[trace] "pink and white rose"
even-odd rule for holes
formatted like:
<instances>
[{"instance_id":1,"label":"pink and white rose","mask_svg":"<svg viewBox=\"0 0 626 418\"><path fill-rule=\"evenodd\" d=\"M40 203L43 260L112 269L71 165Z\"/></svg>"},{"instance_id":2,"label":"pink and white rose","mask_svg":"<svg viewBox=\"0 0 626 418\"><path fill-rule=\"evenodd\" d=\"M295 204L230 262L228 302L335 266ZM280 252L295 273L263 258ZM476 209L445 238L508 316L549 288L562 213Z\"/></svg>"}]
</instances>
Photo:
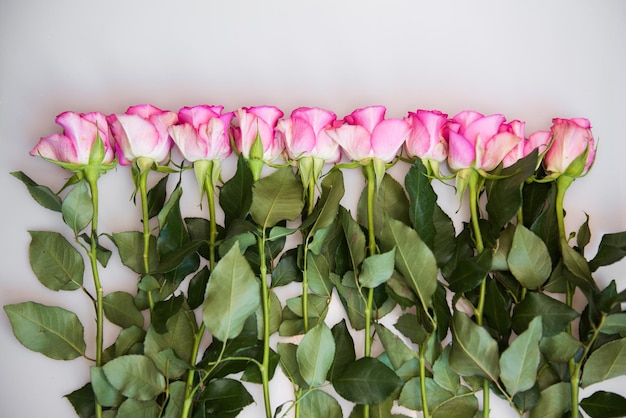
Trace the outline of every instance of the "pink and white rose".
<instances>
[{"instance_id":1,"label":"pink and white rose","mask_svg":"<svg viewBox=\"0 0 626 418\"><path fill-rule=\"evenodd\" d=\"M129 107L125 114L114 114L107 117L115 140L117 155L121 165L130 165L137 159L141 157L151 160L158 164L166 160L173 145L167 130L178 121L177 113L169 111L164 111L154 106L146 104Z\"/></svg>"},{"instance_id":2,"label":"pink and white rose","mask_svg":"<svg viewBox=\"0 0 626 418\"><path fill-rule=\"evenodd\" d=\"M30 155L37 156L62 163L81 165L86 165L90 163L90 156L97 137L101 138L104 148L104 154L101 161L95 162L107 164L113 162L115 157L108 125L106 118L102 113L94 112L84 114L67 111L57 116L56 123L63 128L63 134L55 134L41 138L37 145L30 151Z\"/></svg>"},{"instance_id":3,"label":"pink and white rose","mask_svg":"<svg viewBox=\"0 0 626 418\"><path fill-rule=\"evenodd\" d=\"M548 173L562 174L564 173L574 177L584 175L589 169L594 161L596 152L595 143L591 130L591 126L590 121L584 118L574 118L570 119L554 118L550 132L553 139L552 145L545 155L543 160L545 168ZM586 152L588 153L583 164L571 164Z\"/></svg>"},{"instance_id":4,"label":"pink and white rose","mask_svg":"<svg viewBox=\"0 0 626 418\"><path fill-rule=\"evenodd\" d=\"M234 120L236 124L233 126L232 131L236 148L246 159L261 159L265 161L273 161L281 154L284 149L284 145L281 139L275 136L275 130L278 119L283 116L283 112L275 106L258 106L257 107L241 108L234 112L235 116ZM262 145L262 155L251 155L251 151L258 135Z\"/></svg>"},{"instance_id":5,"label":"pink and white rose","mask_svg":"<svg viewBox=\"0 0 626 418\"><path fill-rule=\"evenodd\" d=\"M284 144L287 155L291 160L297 160L304 157L311 157L318 158L326 162L335 163L340 159L341 155L338 143L333 140L327 133L327 129L331 128L336 119L336 115L334 112L315 107L311 108L301 107L293 111L290 118L278 120L276 131L277 135Z\"/></svg>"}]
</instances>

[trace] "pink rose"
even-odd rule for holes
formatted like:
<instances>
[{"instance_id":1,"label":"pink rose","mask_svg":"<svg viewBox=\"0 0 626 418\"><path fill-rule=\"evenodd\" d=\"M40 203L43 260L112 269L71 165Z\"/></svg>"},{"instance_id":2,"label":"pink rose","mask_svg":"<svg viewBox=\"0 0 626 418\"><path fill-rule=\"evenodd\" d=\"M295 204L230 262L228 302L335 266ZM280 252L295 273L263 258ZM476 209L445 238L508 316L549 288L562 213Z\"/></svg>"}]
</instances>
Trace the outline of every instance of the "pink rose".
<instances>
[{"instance_id":1,"label":"pink rose","mask_svg":"<svg viewBox=\"0 0 626 418\"><path fill-rule=\"evenodd\" d=\"M328 130L328 134L336 141L353 161L363 162L373 158L376 158L384 162L391 162L397 155L399 150L409 135L410 127L408 123L401 119L384 119L386 108L382 106L372 106L356 110L344 118L343 124Z\"/></svg>"},{"instance_id":2,"label":"pink rose","mask_svg":"<svg viewBox=\"0 0 626 418\"><path fill-rule=\"evenodd\" d=\"M200 105L198 106L181 108L178 113L178 124L171 126L168 131L171 137L180 150L186 160L193 162L200 160L223 160L232 153L228 131L234 113L230 112L222 115L223 106L212 106Z\"/></svg>"},{"instance_id":3,"label":"pink rose","mask_svg":"<svg viewBox=\"0 0 626 418\"><path fill-rule=\"evenodd\" d=\"M235 122L239 124L233 127L232 132L237 150L247 159L261 159L265 161L272 161L280 155L284 148L283 144L280 138L276 138L274 130L276 126L278 119L283 116L283 112L275 106L259 106L258 107L242 108L235 112ZM250 155L253 146L258 134L262 144L263 151L262 155Z\"/></svg>"},{"instance_id":4,"label":"pink rose","mask_svg":"<svg viewBox=\"0 0 626 418\"><path fill-rule=\"evenodd\" d=\"M596 149L589 120L583 118L563 119L554 117L552 126L550 131L554 141L544 157L544 165L547 172L560 174L563 173L576 177L585 174L589 169L595 158ZM584 164L571 164L584 153L586 149L587 155Z\"/></svg>"},{"instance_id":5,"label":"pink rose","mask_svg":"<svg viewBox=\"0 0 626 418\"><path fill-rule=\"evenodd\" d=\"M336 163L341 158L339 146L327 133L326 129L331 127L336 118L336 114L330 111L318 108L307 108L303 107L294 110L289 118L278 121L276 131L278 135L284 143L287 154L290 159L295 160L305 157L315 157L331 163Z\"/></svg>"},{"instance_id":6,"label":"pink rose","mask_svg":"<svg viewBox=\"0 0 626 418\"><path fill-rule=\"evenodd\" d=\"M488 171L495 169L509 152L523 139L507 129L501 131L501 127L505 120L504 116L500 114L485 116L475 111L463 111L452 118L449 124L448 139L449 150L448 155L448 164L451 170L456 171L467 168Z\"/></svg>"},{"instance_id":7,"label":"pink rose","mask_svg":"<svg viewBox=\"0 0 626 418\"><path fill-rule=\"evenodd\" d=\"M514 164L519 160L529 155L534 149L538 149L539 154L546 151L551 136L549 131L538 131L532 134L526 139L524 135L525 122L515 120L500 126L500 130L512 133L522 140L503 158L503 166L508 167Z\"/></svg>"},{"instance_id":8,"label":"pink rose","mask_svg":"<svg viewBox=\"0 0 626 418\"><path fill-rule=\"evenodd\" d=\"M30 155L35 156L39 155L45 158L63 163L82 165L88 165L92 149L98 134L104 144L104 155L101 160L95 163L110 163L115 159L108 126L105 116L98 112L83 114L71 112L64 112L57 116L56 123L63 128L63 134L54 134L40 139L39 143L30 151Z\"/></svg>"},{"instance_id":9,"label":"pink rose","mask_svg":"<svg viewBox=\"0 0 626 418\"><path fill-rule=\"evenodd\" d=\"M448 145L446 140L443 135L443 130L448 120L448 115L436 110L431 111L423 110L418 110L414 113L411 111L405 119L409 124L411 128L409 136L406 141L405 146L408 157L417 157L423 159L428 159L440 162L446 160L448 149Z\"/></svg>"},{"instance_id":10,"label":"pink rose","mask_svg":"<svg viewBox=\"0 0 626 418\"><path fill-rule=\"evenodd\" d=\"M130 106L125 114L116 114L108 116L110 125L116 145L116 150L121 165L129 165L139 157L151 159L158 164L166 160L173 145L168 133L169 127L177 122L177 113L161 110L149 104Z\"/></svg>"}]
</instances>

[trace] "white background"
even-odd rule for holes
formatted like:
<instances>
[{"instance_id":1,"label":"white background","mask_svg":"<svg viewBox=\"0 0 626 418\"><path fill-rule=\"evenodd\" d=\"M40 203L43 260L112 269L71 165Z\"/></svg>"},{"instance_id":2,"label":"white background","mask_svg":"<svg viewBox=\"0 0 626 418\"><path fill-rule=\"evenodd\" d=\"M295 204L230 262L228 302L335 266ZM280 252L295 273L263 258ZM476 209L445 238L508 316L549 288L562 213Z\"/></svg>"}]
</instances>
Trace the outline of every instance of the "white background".
<instances>
[{"instance_id":1,"label":"white background","mask_svg":"<svg viewBox=\"0 0 626 418\"><path fill-rule=\"evenodd\" d=\"M387 105L389 117L401 117L418 108L439 109L451 115L466 108L527 121L527 133L550 127L552 117L588 117L592 122L594 135L601 140L595 166L588 176L575 182L566 199L568 232L576 230L588 212L594 237L588 254L593 255L602 233L626 230L626 144L623 127L626 108L626 3L621 0L589 1L328 1L127 1L69 1L1 0L0 5L0 187L2 194L0 224L0 305L31 300L78 310L84 323L90 324L93 316L86 298L76 293L55 293L40 286L28 264L28 230L64 230L58 215L38 206L9 171L23 170L35 180L58 189L67 173L27 154L39 138L59 131L53 120L62 111L121 113L130 105L145 103L176 111L179 107L206 103L225 106L226 110L264 104L279 106L288 115L295 106L318 106L333 110L341 117L359 107L375 104ZM74 412L62 396L83 385L88 378L87 361L59 362L27 350L13 338L6 315L0 313L0 415L4 417L71 417ZM102 233L139 229L139 211L129 200L133 187L126 167L102 178ZM105 290L133 289L135 278L114 261L103 273ZM625 288L624 263L598 271L596 277L603 285L616 278L620 290ZM291 387L278 377L272 388L276 404L290 398ZM186 189L186 215L200 214L192 181ZM605 386L626 396L625 379L620 378ZM259 404L245 410L247 417L261 416L262 400L255 391ZM494 417L509 409L494 399ZM456 209L454 203L444 208L452 214ZM93 342L93 331L87 330L86 339ZM355 190L363 184L354 176Z\"/></svg>"}]
</instances>

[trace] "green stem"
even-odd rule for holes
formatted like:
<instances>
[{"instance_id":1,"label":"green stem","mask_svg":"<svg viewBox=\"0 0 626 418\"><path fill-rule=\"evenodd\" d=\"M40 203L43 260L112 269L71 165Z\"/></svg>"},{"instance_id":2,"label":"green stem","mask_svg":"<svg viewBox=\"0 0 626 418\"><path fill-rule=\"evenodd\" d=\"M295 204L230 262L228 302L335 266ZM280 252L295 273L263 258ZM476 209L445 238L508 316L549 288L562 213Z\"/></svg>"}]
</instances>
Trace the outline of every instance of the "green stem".
<instances>
[{"instance_id":1,"label":"green stem","mask_svg":"<svg viewBox=\"0 0 626 418\"><path fill-rule=\"evenodd\" d=\"M149 217L147 193L147 179L149 172L148 168L140 172L139 181L139 187L142 211L143 235L143 257L144 273L148 275L150 271L149 262L150 231L149 222ZM154 303L151 291L148 291L148 298L150 310L154 308Z\"/></svg>"},{"instance_id":2,"label":"green stem","mask_svg":"<svg viewBox=\"0 0 626 418\"><path fill-rule=\"evenodd\" d=\"M304 244L303 267L302 296L302 307L303 317L304 333L308 332L309 328L308 313L308 279L307 266L308 244L309 238L307 234L307 238ZM310 181L307 187L307 216L311 215L313 211L315 202L314 197L315 189L315 185L314 181ZM297 406L296 411L296 417L298 417L299 408Z\"/></svg>"},{"instance_id":3,"label":"green stem","mask_svg":"<svg viewBox=\"0 0 626 418\"><path fill-rule=\"evenodd\" d=\"M269 389L269 353L270 349L269 344L270 319L269 300L269 294L267 278L267 269L265 257L265 240L266 233L264 228L261 237L258 238L258 246L259 254L262 295L263 323L263 352L261 372L266 418L272 418L271 409Z\"/></svg>"},{"instance_id":4,"label":"green stem","mask_svg":"<svg viewBox=\"0 0 626 418\"><path fill-rule=\"evenodd\" d=\"M90 188L93 208L93 212L91 224L91 240L89 254L90 263L92 272L96 296L95 306L96 310L96 366L101 367L103 363L103 289L100 281L97 263L98 228L99 204L99 197L97 183L98 173L94 171L88 171L85 176ZM102 407L96 399L95 408L96 406L96 418L101 418L103 413Z\"/></svg>"},{"instance_id":5,"label":"green stem","mask_svg":"<svg viewBox=\"0 0 626 418\"><path fill-rule=\"evenodd\" d=\"M365 167L367 184L367 214L368 236L368 253L370 257L376 254L375 230L374 217L374 202L376 195L376 175L373 160ZM365 333L364 356L368 357L371 356L371 327L374 289L370 287L368 291L365 313ZM365 404L363 410L363 418L369 418L370 414L369 404Z\"/></svg>"},{"instance_id":6,"label":"green stem","mask_svg":"<svg viewBox=\"0 0 626 418\"><path fill-rule=\"evenodd\" d=\"M479 174L473 170L470 175L469 186L469 200L471 221L478 255L484 251L484 245L480 228L478 210L479 188L481 181ZM483 315L486 296L486 290L487 280L486 278L481 281L479 292L479 300L475 311L476 317L476 322L479 326L483 326ZM483 382L483 417L489 417L490 401L489 383L486 378Z\"/></svg>"},{"instance_id":7,"label":"green stem","mask_svg":"<svg viewBox=\"0 0 626 418\"><path fill-rule=\"evenodd\" d=\"M430 414L428 406L427 398L426 381L426 369L425 365L426 361L425 356L426 347L426 343L419 346L419 361L420 383L420 391L422 403L423 417L426 418L430 418Z\"/></svg>"},{"instance_id":8,"label":"green stem","mask_svg":"<svg viewBox=\"0 0 626 418\"><path fill-rule=\"evenodd\" d=\"M209 259L209 268L212 273L215 266L215 244L217 236L217 228L215 214L215 203L214 188L211 181L207 178L205 185L205 189L207 196L209 215L209 246L210 250ZM195 392L193 388L194 378L195 374L193 370L190 370L187 377L184 402L181 417L186 418L190 416L193 399ZM194 339L194 343L190 359L195 362L197 358L201 341L205 331L205 325L202 320L200 327L196 333Z\"/></svg>"},{"instance_id":9,"label":"green stem","mask_svg":"<svg viewBox=\"0 0 626 418\"><path fill-rule=\"evenodd\" d=\"M555 205L560 244L563 252L563 246L568 245L565 228L564 215L564 200L566 191L573 182L574 178L564 175L560 175L556 181L557 191ZM579 418L578 409L580 375L580 371L583 357L577 363L574 357L569 360L568 365L570 374L571 418ZM569 282L566 282L566 305L571 308L573 304L575 289ZM568 333L572 334L572 326L570 322L567 327ZM593 338L595 341L595 333Z\"/></svg>"}]
</instances>

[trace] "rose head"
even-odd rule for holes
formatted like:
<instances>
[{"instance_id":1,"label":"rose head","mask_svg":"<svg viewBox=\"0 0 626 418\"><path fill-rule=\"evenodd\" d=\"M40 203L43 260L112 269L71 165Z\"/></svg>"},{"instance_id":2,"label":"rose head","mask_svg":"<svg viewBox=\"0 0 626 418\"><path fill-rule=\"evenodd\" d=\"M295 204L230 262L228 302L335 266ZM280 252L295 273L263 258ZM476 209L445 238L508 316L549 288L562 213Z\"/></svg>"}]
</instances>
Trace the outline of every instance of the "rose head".
<instances>
[{"instance_id":1,"label":"rose head","mask_svg":"<svg viewBox=\"0 0 626 418\"><path fill-rule=\"evenodd\" d=\"M73 165L89 165L93 146L99 135L104 147L104 154L96 161L90 161L97 164L103 163L107 164L113 162L114 155L109 128L105 116L98 112L83 114L71 112L65 112L57 116L56 123L63 128L63 134L54 134L40 139L39 143L30 151L30 155L38 156L58 162Z\"/></svg>"},{"instance_id":2,"label":"rose head","mask_svg":"<svg viewBox=\"0 0 626 418\"><path fill-rule=\"evenodd\" d=\"M573 177L577 177L585 174L589 169L595 158L596 149L589 120L582 118L564 119L558 118L554 118L550 132L552 136L552 144L544 158L544 165L547 172L557 174L566 174ZM586 151L586 156L583 161L581 160Z\"/></svg>"},{"instance_id":3,"label":"rose head","mask_svg":"<svg viewBox=\"0 0 626 418\"><path fill-rule=\"evenodd\" d=\"M522 139L503 159L503 166L508 167L514 164L519 160L529 155L534 149L538 149L539 154L545 152L550 139L550 131L538 131L533 133L526 139L524 135L525 122L515 120L500 126L500 130L510 132Z\"/></svg>"},{"instance_id":4,"label":"rose head","mask_svg":"<svg viewBox=\"0 0 626 418\"><path fill-rule=\"evenodd\" d=\"M448 138L449 151L448 158L448 164L451 170L456 171L467 168L488 171L495 169L503 160L506 155L523 139L511 129L500 129L506 118L502 114L497 114L486 116L474 111L463 111L452 118L449 125Z\"/></svg>"},{"instance_id":5,"label":"rose head","mask_svg":"<svg viewBox=\"0 0 626 418\"><path fill-rule=\"evenodd\" d=\"M286 153L290 159L295 160L305 157L316 157L330 163L336 163L341 158L339 146L327 133L326 129L331 127L336 118L336 114L330 111L318 108L307 108L303 107L294 110L289 118L278 121L276 132L283 142L285 146Z\"/></svg>"},{"instance_id":6,"label":"rose head","mask_svg":"<svg viewBox=\"0 0 626 418\"><path fill-rule=\"evenodd\" d=\"M283 116L283 112L275 106L259 106L258 107L242 108L234 112L236 125L232 127L232 132L237 150L247 159L261 159L265 161L272 161L280 155L284 148L283 144L280 138L276 138L274 132L278 119ZM257 136L261 139L262 153L258 150L259 155L255 155L257 151L252 152Z\"/></svg>"},{"instance_id":7,"label":"rose head","mask_svg":"<svg viewBox=\"0 0 626 418\"><path fill-rule=\"evenodd\" d=\"M387 163L392 161L397 155L399 150L409 135L410 127L408 123L401 119L384 119L386 108L382 106L372 106L356 110L344 118L343 124L328 130L328 134L339 144L351 160L363 163L375 158Z\"/></svg>"},{"instance_id":8,"label":"rose head","mask_svg":"<svg viewBox=\"0 0 626 418\"><path fill-rule=\"evenodd\" d=\"M232 111L221 116L222 106L211 106L201 105L192 107L184 107L178 111L178 124L170 126L168 132L186 160L193 162L200 160L223 160L232 153L228 131L233 115Z\"/></svg>"},{"instance_id":9,"label":"rose head","mask_svg":"<svg viewBox=\"0 0 626 418\"><path fill-rule=\"evenodd\" d=\"M115 114L107 117L115 140L117 154L121 165L129 165L138 158L142 157L160 163L167 159L172 146L168 131L169 127L177 122L177 113L161 110L151 105L145 104L129 107L125 114Z\"/></svg>"},{"instance_id":10,"label":"rose head","mask_svg":"<svg viewBox=\"0 0 626 418\"><path fill-rule=\"evenodd\" d=\"M436 110L431 111L423 110L418 110L414 113L410 111L405 120L409 124L411 128L409 136L406 141L405 146L408 157L416 157L441 162L446 159L448 150L448 145L446 140L443 135L443 130L448 120L448 115Z\"/></svg>"}]
</instances>

